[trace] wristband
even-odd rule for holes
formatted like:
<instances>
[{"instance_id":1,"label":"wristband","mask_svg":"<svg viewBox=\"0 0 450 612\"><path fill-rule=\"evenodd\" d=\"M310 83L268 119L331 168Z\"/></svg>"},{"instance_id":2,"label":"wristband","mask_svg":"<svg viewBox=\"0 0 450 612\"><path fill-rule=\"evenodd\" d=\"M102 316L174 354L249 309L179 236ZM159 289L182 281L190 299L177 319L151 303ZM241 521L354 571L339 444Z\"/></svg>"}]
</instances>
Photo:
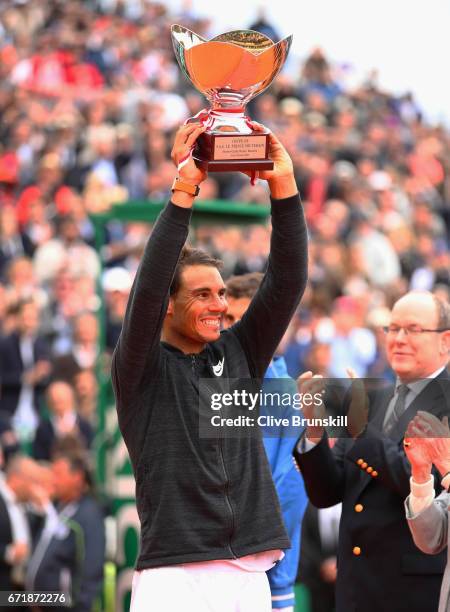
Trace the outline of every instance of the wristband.
<instances>
[{"instance_id":1,"label":"wristband","mask_svg":"<svg viewBox=\"0 0 450 612\"><path fill-rule=\"evenodd\" d=\"M171 188L171 192L177 191L181 191L186 193L195 197L199 194L200 190L199 185L193 185L189 183L185 182L178 178L175 178Z\"/></svg>"}]
</instances>

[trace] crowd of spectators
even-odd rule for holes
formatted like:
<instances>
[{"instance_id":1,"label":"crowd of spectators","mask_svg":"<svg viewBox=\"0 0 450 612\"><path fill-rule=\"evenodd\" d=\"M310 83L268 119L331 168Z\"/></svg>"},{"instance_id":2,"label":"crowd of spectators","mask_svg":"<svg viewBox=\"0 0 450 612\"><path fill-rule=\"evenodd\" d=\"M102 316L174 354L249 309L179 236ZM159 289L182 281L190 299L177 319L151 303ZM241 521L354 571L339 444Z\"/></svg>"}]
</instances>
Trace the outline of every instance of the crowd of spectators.
<instances>
[{"instance_id":1,"label":"crowd of spectators","mask_svg":"<svg viewBox=\"0 0 450 612\"><path fill-rule=\"evenodd\" d=\"M170 24L179 22L206 37L214 34L211 22L186 7L181 14L171 14L164 4L142 0L0 0L0 438L4 452L26 443L38 459L49 459L49 440L75 433L89 447L96 429L97 368L103 338L109 355L118 337L131 284L149 228L139 223L108 222L105 244L100 253L95 249L94 226L89 215L110 210L113 203L135 200L168 200L174 173L169 154L175 129L208 104L182 76L171 47ZM272 129L287 148L293 160L309 228L309 283L303 302L284 339L282 346L291 376L307 369L334 376L346 376L342 366L351 366L359 376L391 377L384 353L383 327L393 302L409 289L430 289L448 300L450 288L450 133L442 126L428 125L410 92L398 97L380 89L372 76L350 91L321 49L314 49L302 63L295 78L280 74L269 90L250 103L248 113ZM241 229L223 224L215 228L198 228L191 238L224 260L224 276L264 270L269 247L269 229L259 225ZM267 204L268 194L261 184L251 185L243 174L215 174L203 184L200 198ZM100 277L106 309L106 330L99 330L97 284ZM273 27L261 18L252 26L278 39Z\"/></svg>"}]
</instances>

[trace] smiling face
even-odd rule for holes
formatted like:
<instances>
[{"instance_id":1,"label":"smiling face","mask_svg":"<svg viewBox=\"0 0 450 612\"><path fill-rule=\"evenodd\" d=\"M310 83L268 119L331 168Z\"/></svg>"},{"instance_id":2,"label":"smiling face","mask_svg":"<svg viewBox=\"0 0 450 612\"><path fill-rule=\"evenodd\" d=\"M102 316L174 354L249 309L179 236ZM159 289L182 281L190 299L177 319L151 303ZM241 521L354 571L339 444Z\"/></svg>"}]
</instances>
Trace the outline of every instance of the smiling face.
<instances>
[{"instance_id":1,"label":"smiling face","mask_svg":"<svg viewBox=\"0 0 450 612\"><path fill-rule=\"evenodd\" d=\"M164 325L163 339L186 353L196 353L202 351L206 343L215 341L219 338L222 318L227 309L227 301L225 295L226 289L219 271L214 266L198 265L184 267L181 276L180 288L170 299Z\"/></svg>"},{"instance_id":2,"label":"smiling face","mask_svg":"<svg viewBox=\"0 0 450 612\"><path fill-rule=\"evenodd\" d=\"M427 377L438 369L447 364L450 344L450 332L426 332L415 335L407 334L403 329L394 335L388 335L386 341L387 356L392 369L403 382L409 382ZM431 294L411 293L398 300L392 311L390 325L405 327L415 325L425 329L437 329L439 325L437 308Z\"/></svg>"}]
</instances>

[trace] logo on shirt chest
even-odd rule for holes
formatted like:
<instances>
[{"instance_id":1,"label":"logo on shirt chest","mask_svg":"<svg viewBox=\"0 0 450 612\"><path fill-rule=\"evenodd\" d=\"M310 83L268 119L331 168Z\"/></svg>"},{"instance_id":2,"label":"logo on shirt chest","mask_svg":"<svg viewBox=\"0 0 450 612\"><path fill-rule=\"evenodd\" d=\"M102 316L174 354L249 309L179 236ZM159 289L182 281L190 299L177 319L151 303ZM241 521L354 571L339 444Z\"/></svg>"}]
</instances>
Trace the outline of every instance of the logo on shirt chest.
<instances>
[{"instance_id":1,"label":"logo on shirt chest","mask_svg":"<svg viewBox=\"0 0 450 612\"><path fill-rule=\"evenodd\" d=\"M224 366L224 358L220 359L217 364L212 366L212 368L214 375L218 377L222 375Z\"/></svg>"}]
</instances>

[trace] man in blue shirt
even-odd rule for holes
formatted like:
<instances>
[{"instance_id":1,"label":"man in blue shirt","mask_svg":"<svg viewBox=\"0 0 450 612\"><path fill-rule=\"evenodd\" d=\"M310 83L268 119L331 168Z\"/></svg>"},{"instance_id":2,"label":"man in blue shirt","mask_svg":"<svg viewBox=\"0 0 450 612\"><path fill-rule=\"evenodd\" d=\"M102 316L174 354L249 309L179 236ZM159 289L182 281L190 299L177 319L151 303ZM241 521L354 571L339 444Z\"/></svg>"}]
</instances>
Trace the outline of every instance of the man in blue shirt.
<instances>
[{"instance_id":1,"label":"man in blue shirt","mask_svg":"<svg viewBox=\"0 0 450 612\"><path fill-rule=\"evenodd\" d=\"M293 451L299 430L289 431L281 426L268 426L264 428L264 445L281 507L285 526L291 541L291 548L286 551L283 559L267 572L271 589L273 610L281 610L285 612L293 612L295 606L294 585L299 563L301 523L308 501L302 477L293 459ZM224 326L229 327L241 319L257 290L263 277L262 273L256 272L230 278L226 283L227 289L228 309L224 316ZM295 383L289 378L284 357L274 356L265 374L265 385L269 386L272 392L281 387L283 392L296 393ZM291 405L276 407L278 417L288 417L292 412ZM261 404L261 414L274 414L274 407L269 408ZM270 383L271 379L284 379L278 384Z\"/></svg>"}]
</instances>

